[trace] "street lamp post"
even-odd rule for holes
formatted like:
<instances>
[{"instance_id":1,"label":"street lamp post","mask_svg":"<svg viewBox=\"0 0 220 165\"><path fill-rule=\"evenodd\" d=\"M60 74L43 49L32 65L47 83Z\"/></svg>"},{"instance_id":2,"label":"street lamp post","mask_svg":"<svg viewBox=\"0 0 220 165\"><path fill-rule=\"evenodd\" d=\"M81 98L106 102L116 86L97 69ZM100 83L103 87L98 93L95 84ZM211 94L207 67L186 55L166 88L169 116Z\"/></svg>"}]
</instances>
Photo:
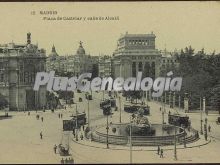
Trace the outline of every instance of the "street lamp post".
<instances>
[{"instance_id":1,"label":"street lamp post","mask_svg":"<svg viewBox=\"0 0 220 165\"><path fill-rule=\"evenodd\" d=\"M201 126L200 124L201 130L200 129L201 136L203 133L203 126L202 122L203 124L202 115L202 105L201 96L200 98L200 118Z\"/></svg>"},{"instance_id":2,"label":"street lamp post","mask_svg":"<svg viewBox=\"0 0 220 165\"><path fill-rule=\"evenodd\" d=\"M164 125L164 110L162 110L162 125Z\"/></svg>"},{"instance_id":3,"label":"street lamp post","mask_svg":"<svg viewBox=\"0 0 220 165\"><path fill-rule=\"evenodd\" d=\"M175 129L174 142L174 160L177 160L177 154L176 141L177 141L176 136L176 127L175 125Z\"/></svg>"},{"instance_id":4,"label":"street lamp post","mask_svg":"<svg viewBox=\"0 0 220 165\"><path fill-rule=\"evenodd\" d=\"M164 92L165 94L165 98L164 102L166 105L166 91Z\"/></svg>"},{"instance_id":5,"label":"street lamp post","mask_svg":"<svg viewBox=\"0 0 220 165\"><path fill-rule=\"evenodd\" d=\"M173 109L175 106L175 92L173 92Z\"/></svg>"},{"instance_id":6,"label":"street lamp post","mask_svg":"<svg viewBox=\"0 0 220 165\"><path fill-rule=\"evenodd\" d=\"M204 124L204 135L206 142L207 140L207 126L208 125Z\"/></svg>"},{"instance_id":7,"label":"street lamp post","mask_svg":"<svg viewBox=\"0 0 220 165\"><path fill-rule=\"evenodd\" d=\"M103 101L104 99L104 89L103 91Z\"/></svg>"},{"instance_id":8,"label":"street lamp post","mask_svg":"<svg viewBox=\"0 0 220 165\"><path fill-rule=\"evenodd\" d=\"M172 92L170 90L169 95L169 107L171 107L171 96Z\"/></svg>"},{"instance_id":9,"label":"street lamp post","mask_svg":"<svg viewBox=\"0 0 220 165\"><path fill-rule=\"evenodd\" d=\"M90 120L89 107L89 99L87 99L88 101L88 128L90 128Z\"/></svg>"},{"instance_id":10,"label":"street lamp post","mask_svg":"<svg viewBox=\"0 0 220 165\"><path fill-rule=\"evenodd\" d=\"M184 148L186 148L186 134L185 125L184 128Z\"/></svg>"},{"instance_id":11,"label":"street lamp post","mask_svg":"<svg viewBox=\"0 0 220 165\"><path fill-rule=\"evenodd\" d=\"M107 128L106 126L107 134L107 139L106 140L107 148L109 148L109 143L108 138L109 132L109 128L108 115L107 116Z\"/></svg>"},{"instance_id":12,"label":"street lamp post","mask_svg":"<svg viewBox=\"0 0 220 165\"><path fill-rule=\"evenodd\" d=\"M130 164L132 164L132 116L130 116Z\"/></svg>"},{"instance_id":13,"label":"street lamp post","mask_svg":"<svg viewBox=\"0 0 220 165\"><path fill-rule=\"evenodd\" d=\"M121 124L121 97L119 95L119 99L120 109L120 114L119 121Z\"/></svg>"},{"instance_id":14,"label":"street lamp post","mask_svg":"<svg viewBox=\"0 0 220 165\"><path fill-rule=\"evenodd\" d=\"M76 105L76 141L78 141L78 117L77 104Z\"/></svg>"}]
</instances>

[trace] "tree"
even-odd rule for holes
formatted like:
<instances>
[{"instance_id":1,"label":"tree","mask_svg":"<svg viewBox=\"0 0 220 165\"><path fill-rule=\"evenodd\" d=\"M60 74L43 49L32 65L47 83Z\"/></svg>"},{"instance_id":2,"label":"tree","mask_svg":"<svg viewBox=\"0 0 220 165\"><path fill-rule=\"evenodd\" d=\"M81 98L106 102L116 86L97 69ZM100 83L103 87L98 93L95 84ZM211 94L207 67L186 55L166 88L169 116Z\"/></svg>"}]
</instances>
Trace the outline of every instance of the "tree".
<instances>
[{"instance_id":1,"label":"tree","mask_svg":"<svg viewBox=\"0 0 220 165\"><path fill-rule=\"evenodd\" d=\"M219 84L212 89L211 94L211 103L213 107L215 110L219 110L220 112L220 81Z\"/></svg>"},{"instance_id":2,"label":"tree","mask_svg":"<svg viewBox=\"0 0 220 165\"><path fill-rule=\"evenodd\" d=\"M8 106L8 102L6 98L0 93L0 109L2 109Z\"/></svg>"}]
</instances>

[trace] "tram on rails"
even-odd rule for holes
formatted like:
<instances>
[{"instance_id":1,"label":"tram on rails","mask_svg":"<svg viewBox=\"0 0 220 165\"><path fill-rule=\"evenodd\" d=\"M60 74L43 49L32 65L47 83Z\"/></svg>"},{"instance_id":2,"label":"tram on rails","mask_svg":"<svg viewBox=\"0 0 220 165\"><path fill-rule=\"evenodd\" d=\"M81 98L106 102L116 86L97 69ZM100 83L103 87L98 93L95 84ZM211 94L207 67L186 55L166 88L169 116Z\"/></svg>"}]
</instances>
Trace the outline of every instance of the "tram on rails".
<instances>
[{"instance_id":1,"label":"tram on rails","mask_svg":"<svg viewBox=\"0 0 220 165\"><path fill-rule=\"evenodd\" d=\"M150 113L150 107L147 105L124 105L124 111L130 113L135 113L139 111L140 110L144 111L143 112L143 115L149 115Z\"/></svg>"},{"instance_id":2,"label":"tram on rails","mask_svg":"<svg viewBox=\"0 0 220 165\"><path fill-rule=\"evenodd\" d=\"M110 115L112 112L111 107L115 107L116 103L110 99L108 99L101 101L100 106L100 107L103 111L103 115Z\"/></svg>"},{"instance_id":3,"label":"tram on rails","mask_svg":"<svg viewBox=\"0 0 220 165\"><path fill-rule=\"evenodd\" d=\"M190 124L191 124L188 116L184 116L179 114L168 114L168 123L172 125L179 126L184 126L186 128L190 126Z\"/></svg>"},{"instance_id":4,"label":"tram on rails","mask_svg":"<svg viewBox=\"0 0 220 165\"><path fill-rule=\"evenodd\" d=\"M72 131L74 129L79 128L84 125L86 124L86 113L84 112L82 113L78 113L77 115L73 115L68 118L69 119L64 119L63 122L63 131Z\"/></svg>"}]
</instances>

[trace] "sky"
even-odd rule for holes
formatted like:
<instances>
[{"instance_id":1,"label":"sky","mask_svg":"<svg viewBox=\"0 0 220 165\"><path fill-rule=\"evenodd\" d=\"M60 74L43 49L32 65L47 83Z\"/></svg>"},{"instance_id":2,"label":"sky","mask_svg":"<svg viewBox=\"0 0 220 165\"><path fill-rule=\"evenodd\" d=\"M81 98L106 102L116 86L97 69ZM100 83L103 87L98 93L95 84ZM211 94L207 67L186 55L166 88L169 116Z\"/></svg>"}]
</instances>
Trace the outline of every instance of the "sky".
<instances>
[{"instance_id":1,"label":"sky","mask_svg":"<svg viewBox=\"0 0 220 165\"><path fill-rule=\"evenodd\" d=\"M182 1L178 2L156 2L55 2L33 2L16 2L10 3L8 2L0 3L0 44L8 43L12 41L16 43L26 43L26 32L32 32L32 43L38 43L40 48L45 48L48 55L51 51L52 44L54 44L59 55L66 55L75 54L79 45L79 41L82 41L86 52L92 55L98 55L102 54L111 55L116 48L117 41L121 34L129 33L136 34L145 34L153 32L156 36L156 48L160 50L166 49L169 51L178 50L190 45L197 51L204 48L206 52L213 52L220 53L220 2L186 2ZM119 16L119 20L111 21L92 21L54 20L43 20L43 17L59 17L80 17ZM57 15L42 15L39 11L57 11ZM35 11L35 15L31 15L31 11Z\"/></svg>"}]
</instances>

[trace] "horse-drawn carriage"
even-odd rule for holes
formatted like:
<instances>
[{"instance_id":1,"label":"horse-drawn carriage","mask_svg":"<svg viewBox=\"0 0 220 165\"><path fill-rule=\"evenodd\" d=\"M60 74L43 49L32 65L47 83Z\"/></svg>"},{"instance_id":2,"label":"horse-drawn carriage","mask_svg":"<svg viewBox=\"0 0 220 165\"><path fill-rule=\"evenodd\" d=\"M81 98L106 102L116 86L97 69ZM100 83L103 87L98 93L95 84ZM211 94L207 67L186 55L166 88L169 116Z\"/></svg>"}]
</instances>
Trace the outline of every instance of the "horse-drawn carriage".
<instances>
[{"instance_id":1,"label":"horse-drawn carriage","mask_svg":"<svg viewBox=\"0 0 220 165\"><path fill-rule=\"evenodd\" d=\"M69 147L67 146L65 147L61 144L59 144L58 147L58 152L59 152L61 156L68 156L69 154Z\"/></svg>"}]
</instances>

